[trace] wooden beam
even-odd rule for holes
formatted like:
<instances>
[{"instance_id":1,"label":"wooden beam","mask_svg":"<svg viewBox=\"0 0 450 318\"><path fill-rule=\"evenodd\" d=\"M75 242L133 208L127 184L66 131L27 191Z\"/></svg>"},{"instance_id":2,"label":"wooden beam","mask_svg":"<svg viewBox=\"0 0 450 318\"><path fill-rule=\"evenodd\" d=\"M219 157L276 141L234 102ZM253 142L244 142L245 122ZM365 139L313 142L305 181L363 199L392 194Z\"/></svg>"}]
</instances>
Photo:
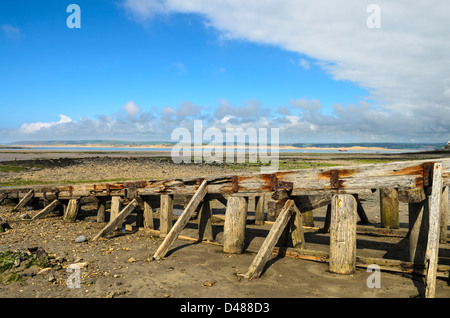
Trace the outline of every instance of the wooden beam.
<instances>
[{"instance_id":1,"label":"wooden beam","mask_svg":"<svg viewBox=\"0 0 450 318\"><path fill-rule=\"evenodd\" d=\"M37 219L42 218L51 212L61 203L58 199L54 200L42 210L34 216L33 216L32 220L36 220Z\"/></svg>"},{"instance_id":2,"label":"wooden beam","mask_svg":"<svg viewBox=\"0 0 450 318\"><path fill-rule=\"evenodd\" d=\"M425 266L425 256L427 244L428 236L428 230L429 224L428 220L429 216L429 209L427 201L423 201L416 203L409 203L408 206L409 228L408 238L409 240L409 260L418 266Z\"/></svg>"},{"instance_id":3,"label":"wooden beam","mask_svg":"<svg viewBox=\"0 0 450 318\"><path fill-rule=\"evenodd\" d=\"M28 202L32 200L34 196L34 191L32 188L20 201L12 210L13 211L17 211L21 208L25 206Z\"/></svg>"},{"instance_id":4,"label":"wooden beam","mask_svg":"<svg viewBox=\"0 0 450 318\"><path fill-rule=\"evenodd\" d=\"M439 227L442 188L443 183L442 180L442 167L440 163L435 163L433 169L433 176L431 196L426 200L429 200L430 211L429 218L429 223L428 242L426 254L426 269L427 267L425 298L435 298L436 275L438 260L439 243L440 225Z\"/></svg>"},{"instance_id":5,"label":"wooden beam","mask_svg":"<svg viewBox=\"0 0 450 318\"><path fill-rule=\"evenodd\" d=\"M331 212L330 239L330 257L329 268L330 272L341 274L350 274L354 272L356 259L356 216L357 204L355 199L352 195L338 194L333 196Z\"/></svg>"},{"instance_id":6,"label":"wooden beam","mask_svg":"<svg viewBox=\"0 0 450 318\"><path fill-rule=\"evenodd\" d=\"M245 232L247 212L247 200L245 197L237 196L228 196L227 208L225 214L224 231L224 235L223 239L224 243L224 252L232 254L239 254L243 253L244 249Z\"/></svg>"},{"instance_id":7,"label":"wooden beam","mask_svg":"<svg viewBox=\"0 0 450 318\"><path fill-rule=\"evenodd\" d=\"M331 193L337 189L346 193L357 193L365 189L392 188L423 188L424 182L424 165L435 162L442 163L444 169L442 174L443 178L443 185L450 185L450 159L407 161L378 164L370 164L354 166L334 167L331 171L323 168L282 171L272 174L251 173L239 176L233 179L231 175L219 176L213 176L205 178L208 182L208 193L212 194L247 195L271 191L275 188L288 184L292 190L290 196ZM34 186L36 197L43 197L44 189L47 196L54 195L60 200L88 196L124 196L130 187L136 190L136 195L143 196L147 195L176 194L193 195L198 187L197 182L199 178L189 178L185 179L152 180L133 182L123 182L96 184L79 184L68 186L47 188ZM232 192L237 183L238 193ZM11 189L0 189L0 194ZM16 195L12 192L7 196L12 198ZM275 185L272 180L278 181ZM297 207L303 212L302 207Z\"/></svg>"},{"instance_id":8,"label":"wooden beam","mask_svg":"<svg viewBox=\"0 0 450 318\"><path fill-rule=\"evenodd\" d=\"M92 240L96 240L100 237L104 236L108 233L114 230L121 224L122 224L125 219L139 204L137 200L138 199L133 199L132 201L123 208L117 216L116 218L110 220L110 221Z\"/></svg>"},{"instance_id":9,"label":"wooden beam","mask_svg":"<svg viewBox=\"0 0 450 318\"><path fill-rule=\"evenodd\" d=\"M295 204L293 200L287 200L281 211L274 224L271 228L258 253L251 264L249 269L244 276L250 280L256 278L260 276L266 263L268 259L271 254L274 247L288 223L292 215L292 211Z\"/></svg>"},{"instance_id":10,"label":"wooden beam","mask_svg":"<svg viewBox=\"0 0 450 318\"><path fill-rule=\"evenodd\" d=\"M177 220L177 221L165 238L163 242L154 254L153 259L157 260L164 257L171 245L177 238L188 222L192 214L196 209L205 196L207 192L207 182L205 179L200 186L183 212Z\"/></svg>"}]
</instances>

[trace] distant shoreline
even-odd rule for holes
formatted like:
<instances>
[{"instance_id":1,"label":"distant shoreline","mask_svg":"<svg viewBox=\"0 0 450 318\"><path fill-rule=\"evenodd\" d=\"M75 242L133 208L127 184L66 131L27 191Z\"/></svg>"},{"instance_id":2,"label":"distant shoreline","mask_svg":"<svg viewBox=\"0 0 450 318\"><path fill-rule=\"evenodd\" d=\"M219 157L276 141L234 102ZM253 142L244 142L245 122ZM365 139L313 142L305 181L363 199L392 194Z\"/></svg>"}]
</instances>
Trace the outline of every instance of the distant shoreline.
<instances>
[{"instance_id":1,"label":"distant shoreline","mask_svg":"<svg viewBox=\"0 0 450 318\"><path fill-rule=\"evenodd\" d=\"M138 148L155 149L164 149L171 150L176 144L165 144L143 145L133 145L111 144L76 144L72 145L62 144L53 144L51 145L22 145L19 147L11 147L5 146L0 149L22 149L43 148L84 148L88 149L95 148L129 148L130 150ZM396 152L409 149L392 149L381 147L365 147L361 146L341 147L298 147L290 145L280 145L279 150L314 150L347 151L389 151ZM253 146L246 145L244 146L236 146L238 145L228 146L224 145L222 149L227 149L231 148L236 149L256 148ZM215 148L215 145L202 145L202 149L209 148ZM270 148L270 146L266 147L257 146L258 149ZM198 148L196 145L191 148Z\"/></svg>"}]
</instances>

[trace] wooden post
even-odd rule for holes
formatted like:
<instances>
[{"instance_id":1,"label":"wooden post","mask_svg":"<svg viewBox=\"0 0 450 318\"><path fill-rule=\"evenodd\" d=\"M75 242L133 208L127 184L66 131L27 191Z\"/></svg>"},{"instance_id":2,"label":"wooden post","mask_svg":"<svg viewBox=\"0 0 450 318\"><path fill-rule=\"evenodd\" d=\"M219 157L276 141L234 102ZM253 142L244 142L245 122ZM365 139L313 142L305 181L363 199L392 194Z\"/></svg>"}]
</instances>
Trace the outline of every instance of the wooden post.
<instances>
[{"instance_id":1,"label":"wooden post","mask_svg":"<svg viewBox=\"0 0 450 318\"><path fill-rule=\"evenodd\" d=\"M171 244L176 240L178 236L184 228L192 215L198 206L205 196L207 192L207 182L205 179L201 184L199 188L190 201L180 216L175 224L165 238L163 242L159 247L152 258L157 260L165 256Z\"/></svg>"},{"instance_id":2,"label":"wooden post","mask_svg":"<svg viewBox=\"0 0 450 318\"><path fill-rule=\"evenodd\" d=\"M60 203L60 201L56 199L53 201L48 205L41 211L35 215L32 219L33 220L41 218L45 216L49 213L53 211Z\"/></svg>"},{"instance_id":3,"label":"wooden post","mask_svg":"<svg viewBox=\"0 0 450 318\"><path fill-rule=\"evenodd\" d=\"M291 218L291 236L294 249L295 248L304 249L305 247L305 243L304 232L302 214L298 209L296 205L294 204L293 206L294 214Z\"/></svg>"},{"instance_id":4,"label":"wooden post","mask_svg":"<svg viewBox=\"0 0 450 318\"><path fill-rule=\"evenodd\" d=\"M93 238L93 240L97 240L98 238L103 236L112 231L122 224L125 219L135 208L135 207L139 205L137 199L133 199L130 203L125 206L114 219L111 219L107 225Z\"/></svg>"},{"instance_id":5,"label":"wooden post","mask_svg":"<svg viewBox=\"0 0 450 318\"><path fill-rule=\"evenodd\" d=\"M435 296L436 277L438 260L439 242L440 227L439 223L441 215L440 214L442 187L443 182L442 177L442 165L439 163L435 163L433 170L433 178L431 196L426 199L429 201L430 210L428 240L428 242L425 261L427 266L426 283L425 298L434 298Z\"/></svg>"},{"instance_id":6,"label":"wooden post","mask_svg":"<svg viewBox=\"0 0 450 318\"><path fill-rule=\"evenodd\" d=\"M275 222L272 226L267 237L266 238L252 263L249 269L245 275L245 277L249 279L258 278L263 270L266 263L268 259L271 254L274 247L287 225L291 217L292 213L293 206L295 205L293 200L287 200Z\"/></svg>"},{"instance_id":7,"label":"wooden post","mask_svg":"<svg viewBox=\"0 0 450 318\"><path fill-rule=\"evenodd\" d=\"M398 193L395 188L379 188L380 196L380 205L381 223L381 227L385 228L394 229L399 229L399 206Z\"/></svg>"},{"instance_id":8,"label":"wooden post","mask_svg":"<svg viewBox=\"0 0 450 318\"><path fill-rule=\"evenodd\" d=\"M409 241L409 260L417 267L423 267L425 264L425 255L428 237L428 224L429 210L428 205L426 201L421 201L423 202L411 203L408 204L409 223L409 231L408 235Z\"/></svg>"},{"instance_id":9,"label":"wooden post","mask_svg":"<svg viewBox=\"0 0 450 318\"><path fill-rule=\"evenodd\" d=\"M78 215L80 206L80 202L79 199L70 199L66 208L65 214L64 216L64 220L67 221L71 222L75 222L76 219Z\"/></svg>"},{"instance_id":10,"label":"wooden post","mask_svg":"<svg viewBox=\"0 0 450 318\"><path fill-rule=\"evenodd\" d=\"M244 249L245 229L246 225L247 209L247 199L244 197L234 196L230 196L228 199L226 212L225 217L224 228L223 249L225 253L235 254L239 254L243 253Z\"/></svg>"},{"instance_id":11,"label":"wooden post","mask_svg":"<svg viewBox=\"0 0 450 318\"><path fill-rule=\"evenodd\" d=\"M332 200L330 234L330 253L329 268L330 272L342 274L349 274L354 273L356 261L356 224L357 204L355 199L352 195L338 194L333 196Z\"/></svg>"},{"instance_id":12,"label":"wooden post","mask_svg":"<svg viewBox=\"0 0 450 318\"><path fill-rule=\"evenodd\" d=\"M201 242L203 239L203 237L206 237L206 240L210 242L214 241L213 231L212 226L211 220L212 216L212 212L210 206L210 200L205 199L201 204L200 206L200 210L198 223L199 241Z\"/></svg>"},{"instance_id":13,"label":"wooden post","mask_svg":"<svg viewBox=\"0 0 450 318\"><path fill-rule=\"evenodd\" d=\"M256 197L255 219L255 225L264 225L264 214L266 199L265 195L261 195L258 197Z\"/></svg>"},{"instance_id":14,"label":"wooden post","mask_svg":"<svg viewBox=\"0 0 450 318\"><path fill-rule=\"evenodd\" d=\"M168 234L172 227L173 217L173 195L161 195L160 198L161 202L160 203L160 230L161 234Z\"/></svg>"},{"instance_id":15,"label":"wooden post","mask_svg":"<svg viewBox=\"0 0 450 318\"><path fill-rule=\"evenodd\" d=\"M100 199L98 203L97 214L97 222L102 223L106 221L106 201Z\"/></svg>"},{"instance_id":16,"label":"wooden post","mask_svg":"<svg viewBox=\"0 0 450 318\"><path fill-rule=\"evenodd\" d=\"M149 229L154 229L153 210L149 200L144 199L144 228Z\"/></svg>"},{"instance_id":17,"label":"wooden post","mask_svg":"<svg viewBox=\"0 0 450 318\"><path fill-rule=\"evenodd\" d=\"M440 243L446 243L447 241L447 237L448 217L448 204L449 186L445 186L443 189L441 199L440 221Z\"/></svg>"},{"instance_id":18,"label":"wooden post","mask_svg":"<svg viewBox=\"0 0 450 318\"><path fill-rule=\"evenodd\" d=\"M12 210L12 212L14 211L18 211L18 210L26 205L29 201L33 199L34 195L34 191L33 189L29 191L19 202Z\"/></svg>"},{"instance_id":19,"label":"wooden post","mask_svg":"<svg viewBox=\"0 0 450 318\"><path fill-rule=\"evenodd\" d=\"M317 213L317 208L306 212L304 212L302 213L303 225L306 226L310 227L314 227L314 213Z\"/></svg>"}]
</instances>

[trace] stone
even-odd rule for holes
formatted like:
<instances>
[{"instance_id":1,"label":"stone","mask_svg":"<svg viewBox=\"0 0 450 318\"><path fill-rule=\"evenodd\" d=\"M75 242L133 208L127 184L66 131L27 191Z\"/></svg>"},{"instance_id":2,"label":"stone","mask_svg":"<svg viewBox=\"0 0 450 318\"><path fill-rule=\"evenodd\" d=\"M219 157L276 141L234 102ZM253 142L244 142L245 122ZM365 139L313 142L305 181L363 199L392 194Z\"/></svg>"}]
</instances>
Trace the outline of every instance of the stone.
<instances>
[{"instance_id":1,"label":"stone","mask_svg":"<svg viewBox=\"0 0 450 318\"><path fill-rule=\"evenodd\" d=\"M86 237L82 235L78 236L75 240L75 243L81 243L86 241Z\"/></svg>"}]
</instances>

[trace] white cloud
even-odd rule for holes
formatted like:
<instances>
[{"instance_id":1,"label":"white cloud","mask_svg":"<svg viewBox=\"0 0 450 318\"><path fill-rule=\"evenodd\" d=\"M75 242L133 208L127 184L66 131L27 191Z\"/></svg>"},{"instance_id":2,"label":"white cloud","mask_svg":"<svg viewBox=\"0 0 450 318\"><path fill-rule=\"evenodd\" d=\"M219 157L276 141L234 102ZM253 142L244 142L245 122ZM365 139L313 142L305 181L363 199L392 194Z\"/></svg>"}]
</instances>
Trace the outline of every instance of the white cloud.
<instances>
[{"instance_id":1,"label":"white cloud","mask_svg":"<svg viewBox=\"0 0 450 318\"><path fill-rule=\"evenodd\" d=\"M450 3L446 0L417 0L413 2L405 0L380 0L375 3L381 8L381 29L368 29L366 22L370 14L365 10L373 1L347 0L298 1L284 0L261 1L257 0L173 0L159 1L135 0L124 2L128 11L138 13L142 19L153 17L153 12L177 12L198 14L204 17L206 25L219 30L221 40L245 40L257 43L274 45L312 59L335 80L352 82L368 91L370 95L362 98L369 98L374 101L376 106L352 105L334 109L337 117L348 121L341 129L343 134L354 127L354 133L366 133L374 139L373 134L383 137L395 135L399 138L438 138L447 138L450 133L449 115L450 111L450 43L448 39ZM334 118L313 112L305 115L318 122L316 128L325 122L330 122ZM218 109L217 115L229 111L236 117L242 116L239 109L231 110L223 106ZM146 7L152 7L151 2L157 9L146 15ZM307 67L306 59L299 63ZM318 109L314 107L309 111Z\"/></svg>"},{"instance_id":2,"label":"white cloud","mask_svg":"<svg viewBox=\"0 0 450 318\"><path fill-rule=\"evenodd\" d=\"M59 115L60 119L58 122L44 122L28 123L30 124L25 123L20 127L19 131L26 134L32 134L38 132L38 131L50 128L60 125L72 122L72 119L69 117L61 114Z\"/></svg>"},{"instance_id":3,"label":"white cloud","mask_svg":"<svg viewBox=\"0 0 450 318\"><path fill-rule=\"evenodd\" d=\"M301 58L299 62L299 65L303 68L309 70L310 68L311 67L309 62L305 59Z\"/></svg>"}]
</instances>

